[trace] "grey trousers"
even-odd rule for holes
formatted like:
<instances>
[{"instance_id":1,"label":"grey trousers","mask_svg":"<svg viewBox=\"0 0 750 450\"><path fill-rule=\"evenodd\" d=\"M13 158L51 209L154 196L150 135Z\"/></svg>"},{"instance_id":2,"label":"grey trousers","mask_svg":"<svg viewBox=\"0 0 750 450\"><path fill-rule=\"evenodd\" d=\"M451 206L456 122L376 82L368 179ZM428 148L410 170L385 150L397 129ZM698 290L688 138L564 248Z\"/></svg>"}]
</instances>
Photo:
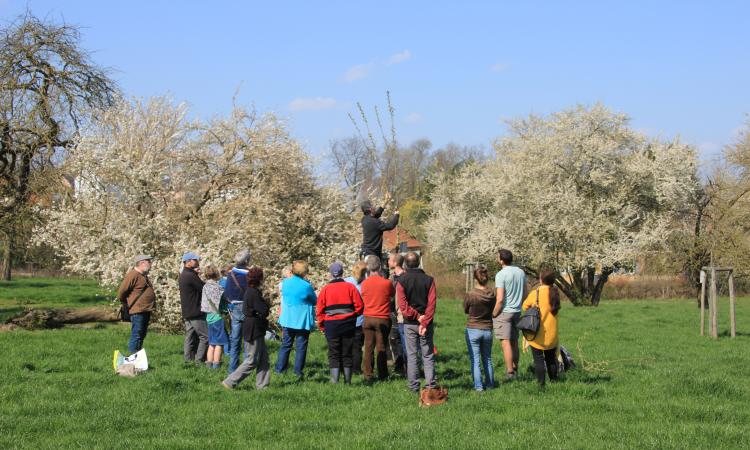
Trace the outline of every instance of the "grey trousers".
<instances>
[{"instance_id":1,"label":"grey trousers","mask_svg":"<svg viewBox=\"0 0 750 450\"><path fill-rule=\"evenodd\" d=\"M433 338L434 325L430 323L424 336L419 336L418 331L419 325L408 324L404 323L404 332L406 343L408 387L416 392L420 389L419 372L419 367L417 357L417 347L419 346L421 350L426 387L436 387L436 382L433 352L434 351Z\"/></svg>"},{"instance_id":2,"label":"grey trousers","mask_svg":"<svg viewBox=\"0 0 750 450\"><path fill-rule=\"evenodd\" d=\"M205 361L208 345L208 327L205 319L194 319L190 320L184 320L185 328L184 351L184 358L186 362L194 361L201 362Z\"/></svg>"},{"instance_id":3,"label":"grey trousers","mask_svg":"<svg viewBox=\"0 0 750 450\"><path fill-rule=\"evenodd\" d=\"M248 352L247 356L241 365L224 380L225 384L233 388L235 387L251 373L254 368L256 371L256 389L262 389L268 386L270 382L270 368L268 352L264 337L260 337L251 342L246 342Z\"/></svg>"}]
</instances>

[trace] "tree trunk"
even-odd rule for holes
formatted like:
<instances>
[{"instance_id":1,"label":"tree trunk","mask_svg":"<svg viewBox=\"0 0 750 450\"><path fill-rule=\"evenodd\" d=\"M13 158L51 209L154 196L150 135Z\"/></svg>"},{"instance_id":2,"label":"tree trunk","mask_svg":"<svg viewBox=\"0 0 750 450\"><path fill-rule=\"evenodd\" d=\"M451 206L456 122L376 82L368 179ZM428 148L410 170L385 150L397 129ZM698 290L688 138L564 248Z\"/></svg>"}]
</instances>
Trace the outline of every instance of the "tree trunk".
<instances>
[{"instance_id":1,"label":"tree trunk","mask_svg":"<svg viewBox=\"0 0 750 450\"><path fill-rule=\"evenodd\" d=\"M2 262L2 272L0 275L2 278L2 280L9 281L11 280L12 270L12 240L10 237L6 237L3 243Z\"/></svg>"},{"instance_id":2,"label":"tree trunk","mask_svg":"<svg viewBox=\"0 0 750 450\"><path fill-rule=\"evenodd\" d=\"M608 268L603 268L594 288L591 297L591 306L598 306L600 301L603 290L604 285L608 280L609 275L612 273L612 269Z\"/></svg>"},{"instance_id":3,"label":"tree trunk","mask_svg":"<svg viewBox=\"0 0 750 450\"><path fill-rule=\"evenodd\" d=\"M7 321L7 324L12 324L27 329L37 329L58 328L68 324L76 324L94 322L114 322L118 321L118 314L116 310L112 308L102 307L90 307L88 308L58 309L35 309L29 310Z\"/></svg>"},{"instance_id":4,"label":"tree trunk","mask_svg":"<svg viewBox=\"0 0 750 450\"><path fill-rule=\"evenodd\" d=\"M612 272L612 268L606 267L602 269L598 279L596 277L596 272L594 267L579 267L578 268L570 269L568 275L572 279L568 279L558 274L555 283L571 302L575 306L597 306L600 302L603 288Z\"/></svg>"},{"instance_id":5,"label":"tree trunk","mask_svg":"<svg viewBox=\"0 0 750 450\"><path fill-rule=\"evenodd\" d=\"M556 278L556 284L563 293L571 302L575 306L581 305L580 299L577 294L574 285L569 280L565 278L558 272Z\"/></svg>"},{"instance_id":6,"label":"tree trunk","mask_svg":"<svg viewBox=\"0 0 750 450\"><path fill-rule=\"evenodd\" d=\"M577 298L582 299L586 299L586 293L587 289L585 284L585 280L583 276L584 269L577 268L572 272L573 282L573 288L574 294ZM581 304L581 302L578 303Z\"/></svg>"},{"instance_id":7,"label":"tree trunk","mask_svg":"<svg viewBox=\"0 0 750 450\"><path fill-rule=\"evenodd\" d=\"M703 219L706 213L706 209L711 202L712 198L705 194L697 203L695 217L692 248L689 250L688 259L686 263L686 272L689 282L692 282L695 289L696 298L698 306L700 307L701 292L700 273L703 267L709 265L710 261L708 252L702 243ZM705 299L704 307L708 307L708 298Z\"/></svg>"}]
</instances>

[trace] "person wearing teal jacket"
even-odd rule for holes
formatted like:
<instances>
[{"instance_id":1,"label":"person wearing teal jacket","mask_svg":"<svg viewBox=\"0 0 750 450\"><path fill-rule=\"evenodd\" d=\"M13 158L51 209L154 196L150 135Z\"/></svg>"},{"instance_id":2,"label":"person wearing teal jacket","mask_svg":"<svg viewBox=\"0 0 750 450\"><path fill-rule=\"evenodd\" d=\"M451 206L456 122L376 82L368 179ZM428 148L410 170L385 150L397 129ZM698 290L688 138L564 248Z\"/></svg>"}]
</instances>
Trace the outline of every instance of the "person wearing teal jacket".
<instances>
[{"instance_id":1,"label":"person wearing teal jacket","mask_svg":"<svg viewBox=\"0 0 750 450\"><path fill-rule=\"evenodd\" d=\"M315 324L315 310L317 299L313 286L305 277L310 269L306 261L298 260L292 264L292 276L283 280L281 284L281 291L282 297L279 323L282 328L282 341L275 366L275 373L280 374L287 370L291 349L296 346L294 373L298 378L303 378L309 335Z\"/></svg>"}]
</instances>

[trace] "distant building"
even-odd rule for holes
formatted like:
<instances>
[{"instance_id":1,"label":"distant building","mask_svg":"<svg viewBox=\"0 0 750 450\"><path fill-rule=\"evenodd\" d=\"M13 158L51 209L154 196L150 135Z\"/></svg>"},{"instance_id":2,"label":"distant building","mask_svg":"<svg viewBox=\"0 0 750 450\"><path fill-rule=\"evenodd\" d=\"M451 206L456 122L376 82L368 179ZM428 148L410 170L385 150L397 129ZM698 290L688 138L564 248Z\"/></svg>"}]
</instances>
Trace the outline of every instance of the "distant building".
<instances>
[{"instance_id":1,"label":"distant building","mask_svg":"<svg viewBox=\"0 0 750 450\"><path fill-rule=\"evenodd\" d=\"M413 251L421 255L423 247L423 244L416 238L403 228L398 226L392 230L383 232L383 248L386 253L394 252L405 253L411 251Z\"/></svg>"}]
</instances>

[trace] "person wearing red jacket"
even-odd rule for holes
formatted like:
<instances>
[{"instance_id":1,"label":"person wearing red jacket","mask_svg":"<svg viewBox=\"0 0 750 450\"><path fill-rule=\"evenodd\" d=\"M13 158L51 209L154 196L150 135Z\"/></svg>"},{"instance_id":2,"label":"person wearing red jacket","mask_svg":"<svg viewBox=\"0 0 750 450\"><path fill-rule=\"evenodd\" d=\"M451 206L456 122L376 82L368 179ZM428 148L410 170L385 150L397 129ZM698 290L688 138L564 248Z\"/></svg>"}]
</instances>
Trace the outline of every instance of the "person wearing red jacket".
<instances>
[{"instance_id":1,"label":"person wearing red jacket","mask_svg":"<svg viewBox=\"0 0 750 450\"><path fill-rule=\"evenodd\" d=\"M344 268L342 263L336 261L329 268L332 279L320 292L316 308L316 314L318 327L325 335L328 342L328 357L332 383L337 383L340 375L340 367L343 367L345 383L350 385L351 381L353 362L353 350L356 320L363 312L364 306L360 295L356 287L342 279Z\"/></svg>"},{"instance_id":2,"label":"person wearing red jacket","mask_svg":"<svg viewBox=\"0 0 750 450\"><path fill-rule=\"evenodd\" d=\"M379 380L384 380L388 378L387 358L386 348L391 327L391 298L396 294L392 282L381 274L381 261L376 255L368 255L366 260L369 276L362 284L361 292L364 305L364 325L363 329L365 337L364 377L366 383L373 379L373 349L378 353L376 359Z\"/></svg>"},{"instance_id":3,"label":"person wearing red jacket","mask_svg":"<svg viewBox=\"0 0 750 450\"><path fill-rule=\"evenodd\" d=\"M407 372L409 388L416 393L420 391L419 370L417 359L417 347L421 349L426 388L435 388L437 384L434 364L433 323L437 296L435 282L433 278L429 276L420 268L420 256L412 251L405 256L406 271L398 280L396 287L396 295L398 307L404 318L404 328L407 356Z\"/></svg>"}]
</instances>

